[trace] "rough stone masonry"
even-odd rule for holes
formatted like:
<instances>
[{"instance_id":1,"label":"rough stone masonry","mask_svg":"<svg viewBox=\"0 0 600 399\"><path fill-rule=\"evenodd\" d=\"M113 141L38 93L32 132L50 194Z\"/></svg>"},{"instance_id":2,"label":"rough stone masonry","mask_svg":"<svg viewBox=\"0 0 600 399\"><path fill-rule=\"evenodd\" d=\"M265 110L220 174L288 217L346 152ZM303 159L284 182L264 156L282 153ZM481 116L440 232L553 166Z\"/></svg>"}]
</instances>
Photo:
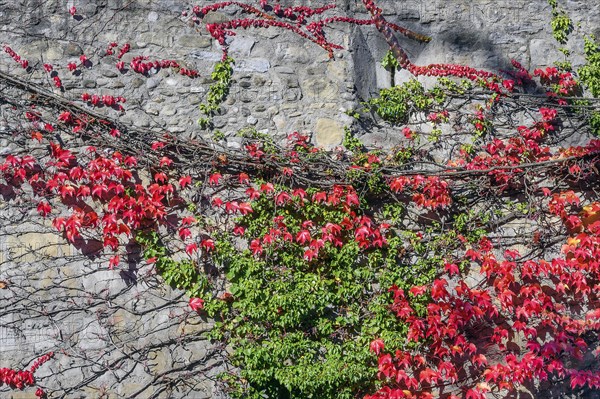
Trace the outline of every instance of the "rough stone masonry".
<instances>
[{"instance_id":1,"label":"rough stone masonry","mask_svg":"<svg viewBox=\"0 0 600 399\"><path fill-rule=\"evenodd\" d=\"M11 281L8 289L0 289L0 367L25 366L40 353L49 350L70 353L42 366L38 375L51 390L70 398L111 397L164 397L217 398L220 394L213 376L227 368L223 349L212 345L201 334L210 328L210 321L188 316L184 295L163 286L150 269L135 270L136 259L130 259L131 270L109 271L52 233L52 227L10 210L10 205L0 202L0 280ZM111 115L139 127L158 127L170 132L191 137L211 135L198 127L199 109L211 82L210 71L221 56L220 49L201 24L194 27L181 18L181 11L191 4L180 0L0 0L0 45L8 44L37 69L29 75L5 54L0 54L0 70L52 87L40 64L55 64L64 84L66 97L77 102L84 91L126 97L126 113ZM236 60L234 79L229 98L213 121L228 148L239 148L241 141L235 132L249 126L280 139L293 131L310 132L315 143L330 150L342 142L344 128L355 121L344 112L357 108L360 101L391 85L390 73L379 65L387 46L373 27L358 28L340 24L327 31L332 40L345 46L331 61L322 49L290 33L274 29L241 31L231 42L230 55ZM550 65L561 57L550 31L550 8L545 0L406 0L381 0L387 19L434 38L429 44L402 41L415 64L460 63L493 70L509 69L512 57L527 67ZM112 59L98 57L110 42L130 43L132 51L123 58L126 64L136 55L147 55L157 59L173 59L202 73L195 81L164 69L146 76L117 73ZM584 0L563 2L567 12L577 21L576 32L600 33L600 3ZM338 12L359 18L367 16L360 0L338 0ZM367 145L386 145L393 142L395 131L365 133L361 138ZM67 72L66 64L77 61L83 53L96 65L76 75ZM223 21L234 16L228 9L207 15L203 23ZM34 392L10 393L0 390L1 397L30 398ZM580 54L582 41L574 38L567 47ZM67 11L74 5L77 9L77 19ZM408 78L404 73L397 73L397 83ZM5 144L0 134L0 153Z\"/></svg>"}]
</instances>

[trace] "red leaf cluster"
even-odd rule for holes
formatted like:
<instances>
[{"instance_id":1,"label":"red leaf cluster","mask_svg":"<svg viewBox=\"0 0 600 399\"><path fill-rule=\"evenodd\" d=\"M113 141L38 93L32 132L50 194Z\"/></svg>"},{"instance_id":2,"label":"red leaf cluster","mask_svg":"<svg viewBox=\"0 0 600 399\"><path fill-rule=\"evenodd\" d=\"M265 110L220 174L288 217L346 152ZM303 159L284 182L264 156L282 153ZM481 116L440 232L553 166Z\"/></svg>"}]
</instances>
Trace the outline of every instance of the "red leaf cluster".
<instances>
[{"instance_id":1,"label":"red leaf cluster","mask_svg":"<svg viewBox=\"0 0 600 399\"><path fill-rule=\"evenodd\" d=\"M370 348L379 358L379 376L386 386L367 399L396 398L463 397L467 398L484 397L486 392L514 391L519 385L555 379L569 379L572 387L600 388L600 371L580 370L576 365L587 356L599 354L588 334L600 332L600 231L597 213L600 207L597 203L587 206L581 216L569 212L569 207L578 207L580 199L571 191L553 195L548 205L550 211L558 215L567 223L573 216L579 220L580 233L568 239L562 250L562 256L553 259L520 260L520 254L514 250L506 251L500 260L489 239L483 238L478 246L465 250L463 255L447 263L448 276L443 275L427 287L415 287L408 293L397 287L392 287L393 299L392 310L408 328L407 340L413 349L384 350L384 341L374 340ZM467 262L472 269L478 269L483 279L476 281L467 275L451 276L460 273L456 264ZM412 305L413 299L423 295L431 297L425 316L417 314ZM454 391L443 388L454 384L460 388Z\"/></svg>"},{"instance_id":2,"label":"red leaf cluster","mask_svg":"<svg viewBox=\"0 0 600 399\"><path fill-rule=\"evenodd\" d=\"M35 379L34 374L39 367L51 359L54 355L51 351L35 360L31 367L27 370L16 370L8 368L0 368L0 386L6 385L13 389L23 390L26 387L31 386L35 386ZM38 397L42 398L46 396L45 392L41 388L37 388L35 395Z\"/></svg>"}]
</instances>

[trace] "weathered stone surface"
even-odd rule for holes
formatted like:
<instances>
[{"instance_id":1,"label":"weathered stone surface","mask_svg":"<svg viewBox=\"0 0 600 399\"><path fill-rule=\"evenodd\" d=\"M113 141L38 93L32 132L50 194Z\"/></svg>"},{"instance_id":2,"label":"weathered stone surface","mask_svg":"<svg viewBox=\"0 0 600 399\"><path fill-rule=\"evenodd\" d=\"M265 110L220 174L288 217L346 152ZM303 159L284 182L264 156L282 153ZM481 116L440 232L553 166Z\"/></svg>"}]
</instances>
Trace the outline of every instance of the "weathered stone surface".
<instances>
[{"instance_id":1,"label":"weathered stone surface","mask_svg":"<svg viewBox=\"0 0 600 399\"><path fill-rule=\"evenodd\" d=\"M234 65L234 70L242 72L258 72L263 73L267 72L270 68L271 64L270 64L269 60L260 58L250 58L248 59L243 59Z\"/></svg>"},{"instance_id":2,"label":"weathered stone surface","mask_svg":"<svg viewBox=\"0 0 600 399\"><path fill-rule=\"evenodd\" d=\"M549 66L553 65L556 60L560 60L562 56L560 52L557 50L557 46L552 42L546 39L532 39L529 44L529 48L530 56L532 60L536 60L536 64L541 67L544 66Z\"/></svg>"},{"instance_id":3,"label":"weathered stone surface","mask_svg":"<svg viewBox=\"0 0 600 399\"><path fill-rule=\"evenodd\" d=\"M1 243L0 254L0 262L11 260L22 262L34 262L41 259L51 259L66 255L69 255L75 252L75 248L71 248L61 237L56 234L48 233L39 233L32 232L19 235L12 235L5 237Z\"/></svg>"},{"instance_id":4,"label":"weathered stone surface","mask_svg":"<svg viewBox=\"0 0 600 399\"><path fill-rule=\"evenodd\" d=\"M334 100L338 97L339 89L337 84L331 81L328 81L322 77L309 78L299 83L303 94L308 99L315 101L330 101Z\"/></svg>"},{"instance_id":5,"label":"weathered stone surface","mask_svg":"<svg viewBox=\"0 0 600 399\"><path fill-rule=\"evenodd\" d=\"M327 118L319 118L316 122L314 129L315 133L315 144L319 147L330 150L341 144L343 139L344 133L343 126L338 121Z\"/></svg>"},{"instance_id":6,"label":"weathered stone surface","mask_svg":"<svg viewBox=\"0 0 600 399\"><path fill-rule=\"evenodd\" d=\"M249 57L256 42L253 38L240 36L236 36L230 43L229 52L232 57L239 59Z\"/></svg>"},{"instance_id":7,"label":"weathered stone surface","mask_svg":"<svg viewBox=\"0 0 600 399\"><path fill-rule=\"evenodd\" d=\"M287 121L285 117L281 115L277 115L272 118L278 132L279 131L281 132L286 130L283 129L285 129Z\"/></svg>"},{"instance_id":8,"label":"weathered stone surface","mask_svg":"<svg viewBox=\"0 0 600 399\"><path fill-rule=\"evenodd\" d=\"M202 360L211 344L202 339L184 344L175 343L200 334L208 325L195 316L184 321L185 297L161 285L150 269L133 270L108 271L105 259L96 255L93 244L70 246L61 236L37 226L26 229L17 222L17 214L0 215L0 226L5 232L0 241L0 279L9 279L39 311L30 314L0 291L0 302L11 304L10 317L0 319L0 367L19 365L47 349L63 349L69 353L39 371L45 373L56 372L62 381L76 382L100 372L103 377L75 393L73 397L99 397L106 386L106 397L129 397L150 382L158 370L176 366L177 362ZM239 17L227 10L207 14L200 25L188 25L180 19L181 10L190 4L180 0L141 1L129 3L117 0L102 2L14 1L0 0L0 21L2 41L21 51L35 67L29 72L15 66L14 61L1 52L0 68L33 82L47 83L48 75L40 68L43 61L53 64L67 91L59 94L77 102L84 90L127 97L125 114L118 116L123 123L163 129L188 137L211 136L198 128L199 108L212 82L211 71L222 55L219 45L207 34L204 25ZM243 141L234 133L246 125L283 138L293 130L311 130L316 145L332 150L343 141L343 127L354 122L339 111L359 108L358 103L391 84L390 73L379 66L388 46L373 27L349 27L341 23L327 33L348 49L335 52L335 60L328 60L326 53L319 47L289 32L274 28L241 30L231 41L230 53L236 60L232 91L223 108L228 112L216 117L213 124L227 132L226 147L240 150ZM400 38L415 64L460 62L491 70L508 69L511 57L527 66L550 65L560 57L549 27L550 11L547 0L408 0L404 1L380 0L389 20L433 37L431 43L423 44ZM199 71L200 77L192 80L169 68L143 76L130 70L129 63L139 54L152 60L171 59ZM581 24L580 31L600 33L600 9L591 1L568 1L561 5ZM117 356L120 349L127 352L134 367L126 383L119 382L118 371L94 368ZM367 132L359 138L368 146L393 146L403 137L396 131ZM131 43L131 51L123 57L127 71L120 72L114 67L116 56L103 57L108 42ZM187 397L217 398L210 376ZM337 10L359 18L367 17L361 2L347 1ZM86 54L94 66L80 67L74 74L65 68L70 61L79 64L80 55ZM139 357L144 342L157 346L155 354ZM77 21L68 14L66 3L76 6L83 19ZM395 85L412 78L406 71L396 72ZM581 40L572 39L567 47L572 50L582 49ZM85 363L90 352L100 356L98 364ZM179 398L183 393L165 392L165 397ZM11 150L0 142L0 156ZM137 397L151 397L153 388L143 392ZM18 393L14 397L31 397L29 392ZM200 7L212 3L207 0L199 0ZM432 79L418 78L427 86ZM110 18L110 24L94 23ZM168 339L176 342L160 348Z\"/></svg>"},{"instance_id":9,"label":"weathered stone surface","mask_svg":"<svg viewBox=\"0 0 600 399\"><path fill-rule=\"evenodd\" d=\"M205 16L202 21L205 24L210 24L224 22L230 19L229 18L229 17L223 13L219 12L212 12Z\"/></svg>"},{"instance_id":10,"label":"weathered stone surface","mask_svg":"<svg viewBox=\"0 0 600 399\"><path fill-rule=\"evenodd\" d=\"M176 40L178 45L182 47L199 48L206 48L211 46L212 40L210 36L208 36L197 34L192 35L183 35L179 36Z\"/></svg>"}]
</instances>

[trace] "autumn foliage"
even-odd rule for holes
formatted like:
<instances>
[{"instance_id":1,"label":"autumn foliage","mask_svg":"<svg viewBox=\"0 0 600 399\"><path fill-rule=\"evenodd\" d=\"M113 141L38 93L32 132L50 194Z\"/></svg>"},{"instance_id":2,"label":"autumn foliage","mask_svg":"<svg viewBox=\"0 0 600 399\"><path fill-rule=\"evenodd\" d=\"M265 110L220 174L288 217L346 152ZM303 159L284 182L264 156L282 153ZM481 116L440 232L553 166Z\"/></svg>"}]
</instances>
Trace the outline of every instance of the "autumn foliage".
<instances>
[{"instance_id":1,"label":"autumn foliage","mask_svg":"<svg viewBox=\"0 0 600 399\"><path fill-rule=\"evenodd\" d=\"M300 397L335 397L336 393L368 399L431 398L484 399L490 394L507 395L522 387L542 392L546 384L566 383L572 389L600 389L598 333L600 329L600 203L597 196L599 140L592 137L580 146L563 145L566 121L579 121L582 136L589 133L586 116L572 98L582 91L575 72L552 67L529 72L514 60L512 71L494 73L460 65L413 65L393 34L425 42L430 39L385 20L374 1L362 1L372 18L363 20L328 14L334 7L283 6L262 0L256 6L237 2L221 2L184 11L183 17L198 25L208 13L232 6L251 16L205 26L223 49L223 62L228 58L227 39L243 28L280 28L305 38L331 53L341 47L327 39L324 28L334 23L373 26L383 34L400 66L416 76L440 77L443 89L424 93L423 117L439 136L407 123L396 128L406 139L401 147L387 151L363 148L357 142L328 154L314 147L306 135L291 131L285 145L251 131L238 153L198 140L185 140L166 132L138 131L118 123L109 113L125 111L126 97L84 92L75 104L38 92L47 102L31 102L5 112L26 128L11 131L20 150L0 157L0 185L6 198L18 198L50 222L57 233L79 248L96 243L108 269L119 269L131 244L141 247L145 259L173 286L187 291L191 311L221 319L215 338L244 347L233 356L244 377L228 380L231 395L296 395ZM128 66L120 59L131 50L127 43L109 43L102 57L112 57L117 71L145 75L167 67L192 80L202 72L184 68L173 60L136 55ZM544 92L526 105L531 121L496 130L498 110L525 97L532 86ZM0 368L0 381L16 390L35 385L34 371L53 356L49 353L24 372ZM470 144L460 142L445 163L432 162L423 143L455 140L458 134L469 135ZM331 387L313 384L299 370L279 375L301 363L329 366ZM79 63L41 66L57 88L62 88L60 75L88 67L88 57L82 56ZM269 341L302 348L271 364L259 363L272 354L257 351ZM531 230L511 243L498 232L507 220L527 219ZM467 111L455 107L449 92L458 97L456 83L462 80L463 96L478 95L479 102ZM30 63L5 44L4 50L16 67L31 69ZM453 121L460 121L459 134L441 132ZM229 278L231 290L217 289L217 282ZM317 292L323 295L307 304L305 298ZM223 275L203 273L211 265ZM285 295L293 288L303 293L291 298ZM12 79L22 89L36 86ZM343 348L355 356L345 363Z\"/></svg>"},{"instance_id":2,"label":"autumn foliage","mask_svg":"<svg viewBox=\"0 0 600 399\"><path fill-rule=\"evenodd\" d=\"M518 251L507 249L500 255L485 236L473 247L466 246L460 256L446 261L444 276L437 279L428 286L414 286L407 292L397 287L390 288L394 298L391 309L408 327L407 344L411 349L388 352L382 339L373 341L370 348L379 358L379 377L388 382L387 386L368 398L417 398L448 397L485 398L487 393L508 393L520 386L567 380L572 388L585 387L600 388L599 371L580 369L586 357L598 355L597 331L600 326L598 261L600 223L595 220L600 204L594 203L586 207L583 214L587 221L583 223L578 212L572 212L580 203L580 198L572 192L551 195L545 202L550 211L560 217L567 227L579 231L562 246L561 255L550 259L524 259ZM411 305L413 299L421 296L430 298L425 314L417 314ZM458 263L477 271L479 279L465 279ZM458 383L460 390L451 389Z\"/></svg>"}]
</instances>

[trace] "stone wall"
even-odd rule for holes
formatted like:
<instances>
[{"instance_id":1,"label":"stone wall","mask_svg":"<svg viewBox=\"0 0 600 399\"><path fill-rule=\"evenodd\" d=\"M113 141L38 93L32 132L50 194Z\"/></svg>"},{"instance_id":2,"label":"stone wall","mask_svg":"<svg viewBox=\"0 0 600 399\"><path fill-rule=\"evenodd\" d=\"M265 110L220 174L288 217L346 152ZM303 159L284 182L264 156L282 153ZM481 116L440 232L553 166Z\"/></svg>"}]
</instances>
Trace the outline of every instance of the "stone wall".
<instances>
[{"instance_id":1,"label":"stone wall","mask_svg":"<svg viewBox=\"0 0 600 399\"><path fill-rule=\"evenodd\" d=\"M71 246L30 215L12 212L10 203L2 202L0 206L0 280L8 283L0 292L0 367L25 367L39 354L49 350L64 354L40 369L41 383L65 397L151 397L219 397L213 381L214 374L225 369L222 348L215 347L200 334L211 327L209 322L189 313L183 294L164 287L149 268L138 269L134 254L129 260L130 270L106 271L106 260L86 256L85 246ZM190 4L179 0L83 0L0 0L0 40L28 59L34 70L26 73L5 54L0 54L0 70L51 87L50 77L42 70L42 63L52 63L66 90L55 92L77 102L84 91L126 97L125 113L107 109L99 110L138 127L156 128L191 137L213 135L200 129L196 121L201 115L198 108L211 84L210 71L222 52L202 26L190 25L180 14ZM213 124L224 133L227 147L239 148L238 129L250 126L281 139L294 130L311 132L315 143L330 150L341 143L344 127L355 121L344 112L358 107L360 101L391 84L389 73L379 65L387 47L375 29L339 25L328 31L332 40L346 47L330 60L322 49L286 31L254 29L239 33L231 42L230 55L237 60L231 94ZM383 0L386 18L434 38L426 45L403 40L414 63L462 63L492 70L508 69L513 57L528 67L549 65L560 57L549 29L550 9L545 0L526 1L456 0L405 1ZM131 43L132 51L123 58L127 64L135 55L147 55L154 59L175 59L183 65L200 70L201 78L190 79L165 68L148 76L116 71L114 57L103 57L108 42ZM568 12L581 24L576 31L600 33L600 4L584 0L564 2ZM393 130L380 129L361 133L364 142L371 145L392 145L396 136ZM337 0L341 12L358 17L365 16L360 0ZM93 65L71 73L65 65L76 61L85 53ZM234 16L228 10L208 15L204 22L222 21ZM576 53L582 41L574 40L568 44ZM67 9L76 5L78 14L72 18ZM10 396L16 398L32 397L32 392ZM405 73L397 73L398 83L408 78ZM0 118L1 135L8 122ZM186 387L177 393L172 386ZM42 378L55 373L58 377ZM4 145L0 136L0 152Z\"/></svg>"},{"instance_id":2,"label":"stone wall","mask_svg":"<svg viewBox=\"0 0 600 399\"><path fill-rule=\"evenodd\" d=\"M50 0L46 1L4 1L0 3L0 19L2 39L34 64L42 61L54 64L65 85L67 97L77 100L84 88L90 92L121 95L127 98L126 113L120 117L122 121L140 126L160 126L172 132L193 135L203 134L196 122L201 115L198 108L209 86L211 68L220 56L220 49L201 25L192 27L179 13L189 5L186 1L67 1ZM357 101L375 93L377 89L391 85L389 74L379 64L386 50L385 43L373 27L354 28L341 24L328 31L332 39L346 48L330 60L321 48L288 32L275 29L254 29L239 33L231 42L231 55L237 60L235 77L230 96L215 124L229 139L229 146L236 147L235 131L248 125L273 135L283 135L296 129L315 132L314 140L322 146L332 147L341 141L341 127L353 121L343 112L357 107ZM390 20L431 36L433 41L426 45L403 39L411 58L418 64L441 63L460 63L493 70L510 68L510 58L517 59L527 67L549 65L560 57L549 28L550 10L545 0L483 1L388 1L381 2ZM114 67L114 57L100 57L110 41L131 43L132 51L123 58L126 63L135 55L147 55L154 59L174 59L201 72L201 78L192 80L165 69L148 77L129 72L121 75ZM569 1L564 5L581 25L580 32L595 32L600 18L600 5L584 1ZM85 53L95 66L82 69L78 77L65 69L66 65ZM365 16L361 1L338 1L339 11L360 17ZM0 70L26 74L4 54L0 61ZM222 21L232 17L226 10L207 15L204 22ZM72 4L77 6L78 16L74 19L67 10ZM573 40L569 47L581 50L581 40ZM31 78L48 79L44 74L33 72ZM398 80L408 79L404 73L398 73Z\"/></svg>"}]
</instances>

